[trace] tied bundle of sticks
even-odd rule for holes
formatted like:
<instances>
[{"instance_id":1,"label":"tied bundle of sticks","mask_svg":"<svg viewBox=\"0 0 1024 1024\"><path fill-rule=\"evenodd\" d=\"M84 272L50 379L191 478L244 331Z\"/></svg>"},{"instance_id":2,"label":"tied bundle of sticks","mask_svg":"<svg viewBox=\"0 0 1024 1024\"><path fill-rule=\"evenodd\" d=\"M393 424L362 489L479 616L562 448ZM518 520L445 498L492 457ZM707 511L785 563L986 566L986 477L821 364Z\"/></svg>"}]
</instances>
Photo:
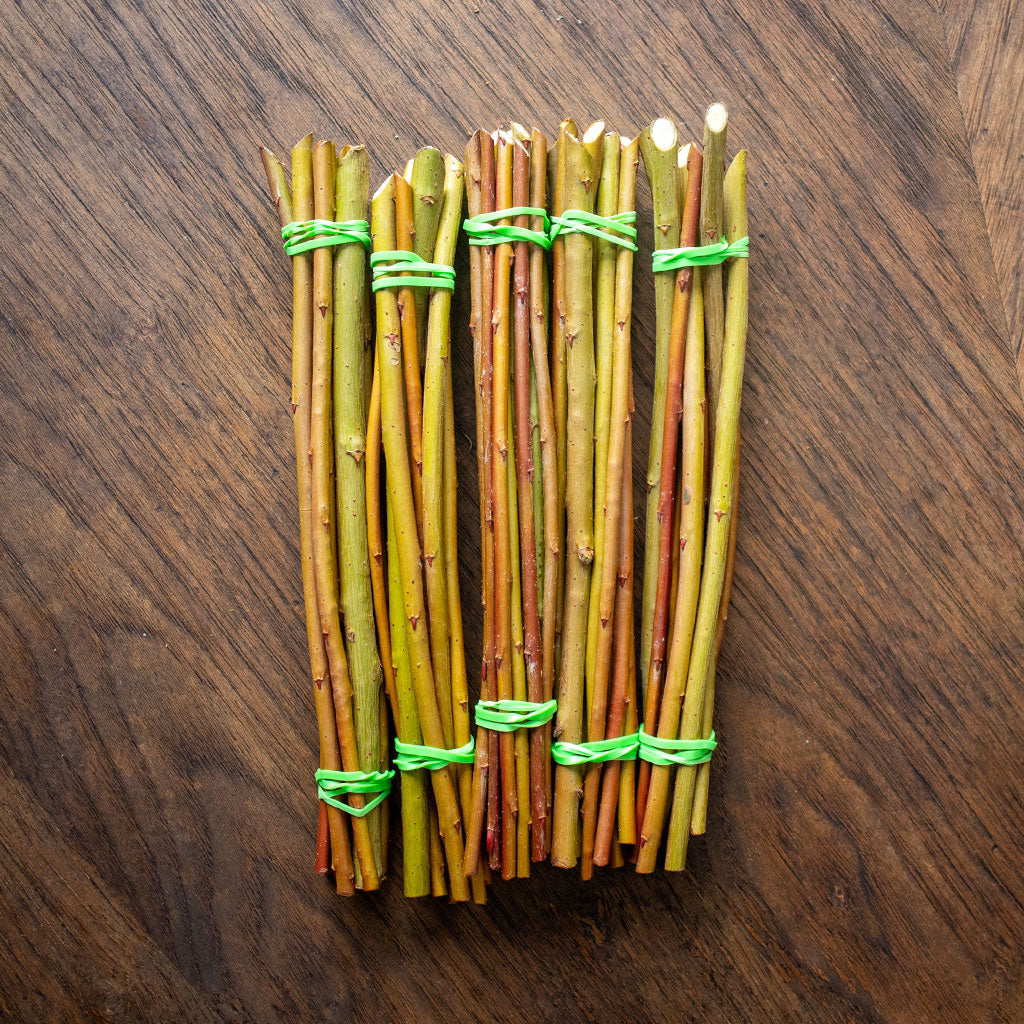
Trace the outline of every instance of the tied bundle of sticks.
<instances>
[{"instance_id":1,"label":"tied bundle of sticks","mask_svg":"<svg viewBox=\"0 0 1024 1024\"><path fill-rule=\"evenodd\" d=\"M632 563L633 552L631 315L636 179L639 141L621 138L598 122L578 137L572 121L562 124L555 165L555 221L561 228L554 257L555 348L565 352L567 558L557 733L553 864L569 868L579 861L584 879L591 877L594 865L623 864L621 845L634 843L634 788L636 719Z\"/></svg>"},{"instance_id":2,"label":"tied bundle of sticks","mask_svg":"<svg viewBox=\"0 0 1024 1024\"><path fill-rule=\"evenodd\" d=\"M466 870L463 823L470 812L472 746L458 571L456 525L456 463L449 327L455 250L464 196L464 167L455 157L427 147L419 152L401 174L392 174L380 187L371 202L376 329L368 434L367 490L370 564L379 639L393 678L403 834L403 882L406 896L447 895L454 901L485 902L485 870Z\"/></svg>"},{"instance_id":3,"label":"tied bundle of sticks","mask_svg":"<svg viewBox=\"0 0 1024 1024\"><path fill-rule=\"evenodd\" d=\"M293 266L292 400L298 483L302 577L314 697L320 741L319 818L316 865L321 874L333 868L338 893L377 889L387 861L387 725L369 582L365 569L368 559L364 481L365 429L370 375L366 267L368 187L368 158L363 146L342 147L307 136L293 148L290 183L281 161L266 148L260 152Z\"/></svg>"},{"instance_id":4,"label":"tied bundle of sticks","mask_svg":"<svg viewBox=\"0 0 1024 1024\"><path fill-rule=\"evenodd\" d=\"M482 858L505 878L529 876L531 861L545 860L550 846L549 822L551 802L550 715L553 705L557 586L560 559L554 412L547 342L547 142L542 132L513 125L509 131L476 132L466 146L471 285L471 330L477 386L477 441L484 617L480 704L477 709L477 744L465 870L475 871ZM483 726L481 708L493 711Z\"/></svg>"},{"instance_id":5,"label":"tied bundle of sticks","mask_svg":"<svg viewBox=\"0 0 1024 1024\"><path fill-rule=\"evenodd\" d=\"M665 869L683 870L689 836L705 831L716 663L729 603L736 542L740 407L747 322L747 258L682 263L677 269L659 269L656 255L656 375L650 454L641 655L644 672L644 716L636 797L637 871L652 872L666 828ZM678 148L675 126L661 118L642 135L641 148L653 196L655 249L689 250L719 245L722 239L745 252L747 229L746 202L746 153L740 152L725 171L727 115L724 105L714 103L706 113L702 155L693 144Z\"/></svg>"}]
</instances>

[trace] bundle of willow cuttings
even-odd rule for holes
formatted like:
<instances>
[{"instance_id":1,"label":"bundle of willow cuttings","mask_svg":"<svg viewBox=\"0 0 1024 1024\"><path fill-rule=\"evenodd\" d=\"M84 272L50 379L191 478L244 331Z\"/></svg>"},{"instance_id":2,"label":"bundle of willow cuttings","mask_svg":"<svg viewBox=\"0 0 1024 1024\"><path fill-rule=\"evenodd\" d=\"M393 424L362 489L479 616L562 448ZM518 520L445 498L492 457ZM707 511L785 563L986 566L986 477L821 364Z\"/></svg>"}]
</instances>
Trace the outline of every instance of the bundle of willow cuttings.
<instances>
[{"instance_id":1,"label":"bundle of willow cuttings","mask_svg":"<svg viewBox=\"0 0 1024 1024\"><path fill-rule=\"evenodd\" d=\"M647 550L643 608L644 726L640 733L640 760L636 798L637 871L652 872L667 824L665 869L683 869L689 835L704 832L710 756L715 747L712 717L716 661L729 603L736 539L740 408L747 325L747 276L746 153L741 151L725 171L727 115L724 105L714 103L706 114L702 154L694 143L678 148L675 126L661 118L644 134L641 147L653 195L655 236L656 253L657 325L656 380L648 483Z\"/></svg>"},{"instance_id":2,"label":"bundle of willow cuttings","mask_svg":"<svg viewBox=\"0 0 1024 1024\"><path fill-rule=\"evenodd\" d=\"M293 150L291 183L275 155L261 151L293 268L293 399L304 598L320 741L318 871L334 870L339 892L377 888L387 861L387 794L399 774L404 893L483 902L491 870L513 879L548 857L559 867L634 864L651 872L663 845L667 870L684 867L688 837L705 831L716 663L729 602L736 543L740 408L747 319L746 155L741 151L725 171L727 111L716 103L707 112L702 146L679 144L674 124L661 118L635 138L565 120L552 147L541 131L520 126L472 135L461 162L425 147L370 198L365 149L303 139ZM458 573L457 492L450 316L464 198L468 207L470 322L475 378L483 622L479 694L470 694ZM653 204L656 341L639 648L634 635L632 443L634 404L631 340L637 169L642 156ZM388 768L387 704L393 721L394 771Z\"/></svg>"},{"instance_id":3,"label":"bundle of willow cuttings","mask_svg":"<svg viewBox=\"0 0 1024 1024\"><path fill-rule=\"evenodd\" d=\"M549 247L547 205L547 140L541 132L514 125L508 131L478 132L467 143L471 317L477 396L477 440L484 618L480 700L475 711L478 728L472 804L467 837L467 870L475 870L485 849L490 867L506 878L529 876L531 862L545 859L549 848L550 768L550 719L553 712L555 617L560 545L557 514L555 424L547 346L548 316L546 251Z\"/></svg>"},{"instance_id":4,"label":"bundle of willow cuttings","mask_svg":"<svg viewBox=\"0 0 1024 1024\"><path fill-rule=\"evenodd\" d=\"M339 893L378 888L387 860L387 732L380 661L375 635L367 565L366 498L363 467L369 374L366 264L368 185L368 158L363 146L341 147L307 136L293 148L290 184L281 161L267 149L261 153L293 269L292 406L296 452L303 589L320 748L317 868L322 874L333 868Z\"/></svg>"}]
</instances>

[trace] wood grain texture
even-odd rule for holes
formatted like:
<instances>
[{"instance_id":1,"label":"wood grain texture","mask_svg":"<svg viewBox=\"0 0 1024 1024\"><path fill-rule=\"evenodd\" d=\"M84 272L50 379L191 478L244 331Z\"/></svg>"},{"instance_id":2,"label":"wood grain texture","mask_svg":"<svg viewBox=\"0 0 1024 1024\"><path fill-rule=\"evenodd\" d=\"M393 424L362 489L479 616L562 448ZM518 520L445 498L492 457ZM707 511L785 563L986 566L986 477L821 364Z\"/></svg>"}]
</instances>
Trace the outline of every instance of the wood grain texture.
<instances>
[{"instance_id":1,"label":"wood grain texture","mask_svg":"<svg viewBox=\"0 0 1024 1024\"><path fill-rule=\"evenodd\" d=\"M1000 284L1010 340L1024 388L1024 255L1021 243L1024 238L1024 4L1014 0L992 3L981 0L940 0L941 11L992 250L997 278Z\"/></svg>"},{"instance_id":2,"label":"wood grain texture","mask_svg":"<svg viewBox=\"0 0 1024 1024\"><path fill-rule=\"evenodd\" d=\"M0 43L0 212L0 555L1 587L0 1016L14 1020L413 1020L1007 1022L1019 1019L1022 984L1022 713L1024 501L1018 485L1024 427L1003 307L940 13L926 2L677 4L492 3L105 2L21 0L7 5ZM495 885L486 909L404 901L396 878L376 897L341 901L313 871L315 730L307 688L288 399L289 280L255 147L260 141L284 151L305 131L368 145L375 182L427 141L459 153L472 128L514 118L553 130L563 114L602 118L626 135L667 112L692 136L713 97L730 105L730 152L749 147L753 261L739 553L715 711L722 747L713 776L709 828L683 876L602 873L593 885L547 867L525 884ZM467 289L457 289L453 342L469 663L480 651L479 554ZM653 283L638 263L634 303L637 453L647 450L652 367ZM642 263L650 249L650 195L637 191ZM634 460L642 522L642 458Z\"/></svg>"}]
</instances>

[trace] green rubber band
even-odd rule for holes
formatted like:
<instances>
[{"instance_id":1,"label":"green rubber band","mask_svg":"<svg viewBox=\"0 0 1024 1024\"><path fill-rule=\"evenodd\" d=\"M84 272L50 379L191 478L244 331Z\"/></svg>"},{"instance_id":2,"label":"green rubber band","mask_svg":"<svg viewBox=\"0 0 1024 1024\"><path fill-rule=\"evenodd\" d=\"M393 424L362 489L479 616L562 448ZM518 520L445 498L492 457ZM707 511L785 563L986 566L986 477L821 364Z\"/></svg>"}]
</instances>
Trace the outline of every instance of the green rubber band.
<instances>
[{"instance_id":1,"label":"green rubber band","mask_svg":"<svg viewBox=\"0 0 1024 1024\"><path fill-rule=\"evenodd\" d=\"M469 244L479 246L500 244L506 242L523 241L536 244L545 250L551 249L552 241L549 237L550 221L547 212L543 208L520 206L477 215L463 221L463 229L467 235ZM535 230L510 224L505 226L494 222L519 216L543 217L543 230Z\"/></svg>"},{"instance_id":2,"label":"green rubber band","mask_svg":"<svg viewBox=\"0 0 1024 1024\"><path fill-rule=\"evenodd\" d=\"M732 258L748 258L749 250L749 237L745 236L732 243L728 243L724 237L718 242L710 245L658 250L652 253L652 268L653 272L674 271L687 267L718 265Z\"/></svg>"},{"instance_id":3,"label":"green rubber band","mask_svg":"<svg viewBox=\"0 0 1024 1024\"><path fill-rule=\"evenodd\" d=\"M454 291L455 267L428 262L413 252L401 250L374 252L370 257L373 278L372 289L374 293L383 289L406 287L427 287ZM389 276L400 274L406 276Z\"/></svg>"},{"instance_id":4,"label":"green rubber band","mask_svg":"<svg viewBox=\"0 0 1024 1024\"><path fill-rule=\"evenodd\" d=\"M318 769L315 773L318 791L318 798L326 803L343 811L353 817L362 817L368 814L384 800L389 794L395 772L391 770L383 772L378 771L368 772L357 771L351 772ZM341 801L340 797L354 793L377 793L376 797L359 809Z\"/></svg>"},{"instance_id":5,"label":"green rubber band","mask_svg":"<svg viewBox=\"0 0 1024 1024\"><path fill-rule=\"evenodd\" d=\"M717 746L714 730L708 739L679 740L657 738L646 733L642 724L638 732L639 750L639 758L655 765L673 765L694 766L710 761L712 755Z\"/></svg>"},{"instance_id":6,"label":"green rubber band","mask_svg":"<svg viewBox=\"0 0 1024 1024\"><path fill-rule=\"evenodd\" d=\"M370 227L368 222L364 220L332 221L315 219L307 221L290 223L282 227L281 232L284 249L287 255L294 256L313 249L352 243L360 243L368 250L371 246Z\"/></svg>"},{"instance_id":7,"label":"green rubber band","mask_svg":"<svg viewBox=\"0 0 1024 1024\"><path fill-rule=\"evenodd\" d=\"M557 701L553 699L548 701L539 703L515 700L478 701L475 711L476 724L493 731L510 732L520 728L536 728L549 722L554 716L557 709Z\"/></svg>"},{"instance_id":8,"label":"green rubber band","mask_svg":"<svg viewBox=\"0 0 1024 1024\"><path fill-rule=\"evenodd\" d=\"M584 233L604 241L616 244L636 253L637 249L635 242L637 235L634 225L636 218L636 211L629 211L605 217L582 210L571 209L551 218L552 227L549 236L552 242L561 234Z\"/></svg>"},{"instance_id":9,"label":"green rubber band","mask_svg":"<svg viewBox=\"0 0 1024 1024\"><path fill-rule=\"evenodd\" d=\"M576 765L601 763L611 761L622 761L636 759L639 747L639 738L637 733L594 741L575 743L558 741L552 744L551 755L555 762L562 765Z\"/></svg>"},{"instance_id":10,"label":"green rubber band","mask_svg":"<svg viewBox=\"0 0 1024 1024\"><path fill-rule=\"evenodd\" d=\"M439 770L451 764L471 764L474 760L475 741L472 737L464 746L453 749L438 748L403 742L396 738L394 742L396 754L393 762L397 770L405 772L424 769L432 771Z\"/></svg>"}]
</instances>

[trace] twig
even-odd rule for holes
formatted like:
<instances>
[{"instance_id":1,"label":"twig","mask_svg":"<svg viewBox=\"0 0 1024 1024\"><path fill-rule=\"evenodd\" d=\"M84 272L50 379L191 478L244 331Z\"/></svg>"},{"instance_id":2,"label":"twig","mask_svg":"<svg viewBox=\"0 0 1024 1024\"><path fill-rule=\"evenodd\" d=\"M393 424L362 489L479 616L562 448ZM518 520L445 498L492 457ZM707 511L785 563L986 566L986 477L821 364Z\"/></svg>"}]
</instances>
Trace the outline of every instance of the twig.
<instances>
[{"instance_id":1,"label":"twig","mask_svg":"<svg viewBox=\"0 0 1024 1024\"><path fill-rule=\"evenodd\" d=\"M422 389L419 347L419 320L426 320L426 310L420 315L416 293L421 290L411 287L398 288L398 309L401 325L402 351L410 453L412 458L412 486L417 527L422 541L423 520ZM407 180L396 175L395 194L395 220L396 248L411 252L414 243L413 198L412 189Z\"/></svg>"},{"instance_id":2,"label":"twig","mask_svg":"<svg viewBox=\"0 0 1024 1024\"><path fill-rule=\"evenodd\" d=\"M443 190L446 177L446 159L439 150L433 147L423 147L417 153L407 168L406 178L411 185L413 200L413 240L412 251L425 260L432 261L443 207ZM421 366L425 365L426 347L427 317L421 314L417 322L418 338L418 349ZM418 309L424 314L430 299L430 290L423 288L414 289Z\"/></svg>"},{"instance_id":3,"label":"twig","mask_svg":"<svg viewBox=\"0 0 1024 1024\"><path fill-rule=\"evenodd\" d=\"M560 234L552 245L552 325L551 370L556 453L556 496L557 533L560 538L565 538L567 430L567 393L565 324L566 320L565 290L566 286L565 239ZM554 156L555 172L550 206L552 214L561 215L566 207L565 168L565 137L577 135L578 129L573 119L567 119L560 124L559 137ZM557 564L554 651L556 661L560 660L564 612L565 558L560 558Z\"/></svg>"},{"instance_id":4,"label":"twig","mask_svg":"<svg viewBox=\"0 0 1024 1024\"><path fill-rule=\"evenodd\" d=\"M367 399L363 369L366 290L366 257L362 246L354 243L338 246L334 251L333 283L334 293L333 366L334 458L336 493L340 608L344 625L345 647L353 690L354 723L361 770L369 772L384 769L388 751L380 745L380 702L383 677L376 640L370 578L365 569L369 561L364 460L366 449ZM336 218L341 221L366 219L369 197L369 159L364 146L345 147L338 153L335 192ZM385 872L386 856L382 831L382 813L379 807L366 816L379 876Z\"/></svg>"},{"instance_id":5,"label":"twig","mask_svg":"<svg viewBox=\"0 0 1024 1024\"><path fill-rule=\"evenodd\" d=\"M566 428L567 455L566 460L567 558L564 610L565 615L556 735L562 741L578 743L582 738L584 703L584 679L589 586L593 551L593 470L594 390L595 380L592 294L592 248L590 235L572 232L565 240L565 328L568 402ZM577 861L579 832L578 810L581 791L581 771L578 766L558 765L555 770L554 827L552 843L552 864L561 867L573 867ZM566 131L559 142L559 158L564 158L566 208L593 211L596 187L592 160L582 141Z\"/></svg>"},{"instance_id":6,"label":"twig","mask_svg":"<svg viewBox=\"0 0 1024 1024\"><path fill-rule=\"evenodd\" d=\"M671 274L656 274L655 278L656 338L654 386L651 414L651 428L647 480L647 496L640 655L641 672L645 689L650 667L654 614L659 562L658 506L660 487L663 437L660 427L664 420L667 380L669 344L675 288L675 282ZM677 181L677 161L678 141L675 126L668 119L660 118L640 135L640 148L652 194L654 223L653 244L655 249L676 247L680 233L681 209L678 202Z\"/></svg>"},{"instance_id":7,"label":"twig","mask_svg":"<svg viewBox=\"0 0 1024 1024\"><path fill-rule=\"evenodd\" d=\"M408 624L403 613L402 587L394 522L394 510L389 500L387 509L389 608L390 635L396 681L398 713L395 717L395 727L399 740L419 745L422 741L407 645ZM403 873L404 894L408 897L426 896L432 892L429 828L429 804L427 771L400 772Z\"/></svg>"},{"instance_id":8,"label":"twig","mask_svg":"<svg viewBox=\"0 0 1024 1024\"><path fill-rule=\"evenodd\" d=\"M542 619L542 700L551 700L554 689L556 611L561 545L559 527L556 436L547 343L549 319L546 261L543 250L536 245L530 253L530 333L538 412L544 513L544 565ZM530 206L546 209L547 159L547 140L541 131L533 130L531 148L531 183ZM533 829L542 834L545 856L550 849L550 830L548 826L552 804L550 752L551 726L549 722L543 729L541 757L545 773L545 809L543 818L539 818L537 809L533 808ZM543 230L543 217L534 217L530 225L533 230Z\"/></svg>"},{"instance_id":9,"label":"twig","mask_svg":"<svg viewBox=\"0 0 1024 1024\"><path fill-rule=\"evenodd\" d=\"M667 663L665 693L656 727L659 738L677 738L683 689L689 663L700 588L702 547L704 531L706 426L704 409L705 401L704 330L702 291L695 277L687 334L683 408L683 447L681 500L679 595L675 606L672 644ZM654 869L666 812L666 805L672 774L671 766L652 766L636 870L644 872Z\"/></svg>"},{"instance_id":10,"label":"twig","mask_svg":"<svg viewBox=\"0 0 1024 1024\"><path fill-rule=\"evenodd\" d=\"M495 662L498 700L513 699L512 677L511 612L512 582L508 496L509 352L509 311L511 244L501 243L494 252L492 331L493 358L492 451L492 473L495 599ZM515 734L507 731L499 736L502 807L502 878L515 877L516 863L516 838L518 811L515 768ZM496 154L496 201L498 210L512 206L512 147L505 133L499 133Z\"/></svg>"},{"instance_id":11,"label":"twig","mask_svg":"<svg viewBox=\"0 0 1024 1024\"><path fill-rule=\"evenodd\" d=\"M511 572L511 667L513 699L525 701L528 697L524 654L523 603L518 519L520 506L516 474L516 449L513 411L510 404L508 427L509 451L507 467L510 562ZM516 847L516 877L524 878L530 875L530 820L531 792L530 741L526 730L519 729L513 733L515 757L515 781L517 805L522 811L517 818L515 841Z\"/></svg>"},{"instance_id":12,"label":"twig","mask_svg":"<svg viewBox=\"0 0 1024 1024\"><path fill-rule=\"evenodd\" d=\"M606 735L610 737L622 736L627 717L629 693L629 678L632 665L633 645L633 507L631 442L632 436L632 403L630 399L624 433L619 528L615 606L614 670ZM612 850L617 808L620 802L620 784L625 766L619 760L608 763L602 779L600 805L594 847L593 862L601 867L608 864ZM627 819L631 825L634 819L631 805ZM627 792L633 793L630 785Z\"/></svg>"},{"instance_id":13,"label":"twig","mask_svg":"<svg viewBox=\"0 0 1024 1024\"><path fill-rule=\"evenodd\" d=\"M370 397L367 416L367 439L365 464L367 533L370 579L378 644L385 688L390 705L393 721L398 722L399 712L388 613L387 587L385 577L381 500L381 447L380 390L379 369L374 351Z\"/></svg>"},{"instance_id":14,"label":"twig","mask_svg":"<svg viewBox=\"0 0 1024 1024\"><path fill-rule=\"evenodd\" d=\"M659 533L658 575L652 629L651 662L644 698L644 715L652 730L656 727L661 705L661 691L667 635L672 562L672 537L675 507L676 461L682 409L682 381L687 324L694 274L693 267L683 267L675 274L675 292L671 323L665 409L662 430L662 451L657 518ZM688 184L681 231L680 247L695 246L698 226L701 154L691 145L688 156ZM644 760L638 768L637 804L638 828L643 824L651 765ZM645 840L641 833L641 848Z\"/></svg>"},{"instance_id":15,"label":"twig","mask_svg":"<svg viewBox=\"0 0 1024 1024\"><path fill-rule=\"evenodd\" d=\"M437 288L430 294L424 386L424 560L428 585L430 629L435 670L435 685L445 739L449 746L461 746L469 740L468 686L463 646L462 617L458 575L457 546L455 445L451 384L450 323L452 292ZM462 164L452 155L444 157L445 173L440 219L433 224L436 242L429 259L440 265L453 266L462 209L465 183ZM456 772L463 815L470 813L471 774L460 767ZM474 871L472 886L476 901L484 900L483 876ZM439 648L445 657L436 656Z\"/></svg>"},{"instance_id":16,"label":"twig","mask_svg":"<svg viewBox=\"0 0 1024 1024\"><path fill-rule=\"evenodd\" d=\"M710 106L706 114L703 143L703 178L701 188L700 244L704 245L720 241L723 231L723 176L725 169L727 126L728 118L724 104L716 103ZM724 339L723 270L720 264L707 267L702 276L707 346L709 430L709 446L714 449L715 423L721 385Z\"/></svg>"},{"instance_id":17,"label":"twig","mask_svg":"<svg viewBox=\"0 0 1024 1024\"><path fill-rule=\"evenodd\" d=\"M481 699L493 699L489 692L494 674L490 671L490 631L487 607L490 537L488 513L490 483L489 462L489 429L485 432L485 417L489 428L490 408L483 400L483 348L490 348L490 333L483 320L482 247L469 246L471 298L470 332L473 341L474 377L477 392L475 401L479 506L481 541L482 608L484 615L484 633L481 663ZM464 867L468 874L475 874L478 869L487 805L489 771L489 733L479 726L473 773L472 800L467 819L467 833ZM465 157L468 214L473 217L482 213L483 195L481 179L481 149L491 144L490 135L479 129L466 144Z\"/></svg>"},{"instance_id":18,"label":"twig","mask_svg":"<svg viewBox=\"0 0 1024 1024\"><path fill-rule=\"evenodd\" d=\"M706 689L705 706L708 706L707 692L710 688L713 703L714 681L730 602L734 571L738 525L740 458L741 442L737 432L737 458L733 489L733 511L725 569L725 577L716 630L715 655L710 664ZM710 774L710 762L704 762L698 767L693 810L691 817L691 835L702 835L706 830L706 822ZM710 733L710 721L701 730L706 735Z\"/></svg>"},{"instance_id":19,"label":"twig","mask_svg":"<svg viewBox=\"0 0 1024 1024\"><path fill-rule=\"evenodd\" d=\"M603 556L605 528L606 481L612 396L612 370L614 337L616 268L617 254L621 247L598 238L594 243L594 331L596 378L595 407L594 514L594 552L589 599L585 679L586 683L586 715L590 720L594 697L600 626L600 597L603 580ZM594 211L603 216L611 216L618 211L621 139L617 133L609 132L604 134L600 175ZM584 855L584 877L588 877L590 858ZM587 846L586 813L584 819L584 852ZM587 739L599 738L588 734Z\"/></svg>"}]
</instances>

